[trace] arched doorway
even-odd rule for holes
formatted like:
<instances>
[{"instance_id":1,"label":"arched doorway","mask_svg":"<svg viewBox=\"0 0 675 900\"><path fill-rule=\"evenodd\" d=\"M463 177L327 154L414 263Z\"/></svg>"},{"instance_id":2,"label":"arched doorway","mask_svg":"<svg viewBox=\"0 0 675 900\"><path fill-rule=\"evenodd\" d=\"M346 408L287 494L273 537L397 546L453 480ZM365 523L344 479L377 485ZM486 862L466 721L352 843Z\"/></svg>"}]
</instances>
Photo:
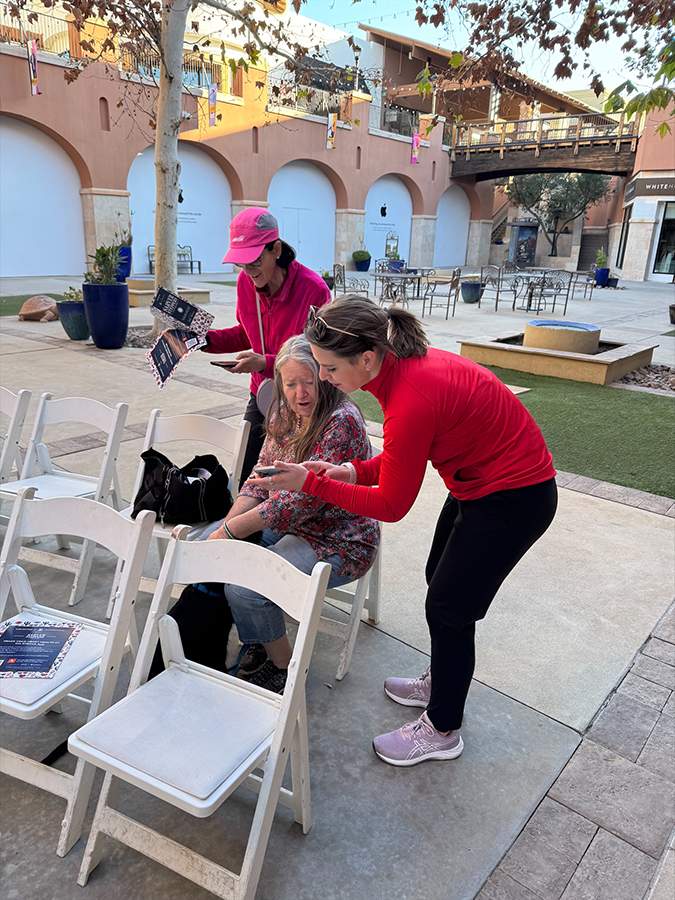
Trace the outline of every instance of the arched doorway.
<instances>
[{"instance_id":1,"label":"arched doorway","mask_svg":"<svg viewBox=\"0 0 675 900\"><path fill-rule=\"evenodd\" d=\"M77 169L65 150L37 127L7 116L0 116L0 268L0 276L7 277L17 276L72 275L80 279L86 268L86 256L82 207L80 193L81 182Z\"/></svg>"},{"instance_id":2,"label":"arched doorway","mask_svg":"<svg viewBox=\"0 0 675 900\"><path fill-rule=\"evenodd\" d=\"M277 171L271 180L268 192L268 207L278 221L282 238L294 247L300 262L317 272L332 271L335 251L335 221L336 199L334 188L326 175L310 162L298 160L288 163Z\"/></svg>"},{"instance_id":3,"label":"arched doorway","mask_svg":"<svg viewBox=\"0 0 675 900\"><path fill-rule=\"evenodd\" d=\"M442 194L437 207L437 218L433 262L433 266L446 267L463 265L466 261L466 256L470 219L470 202L462 188L456 185L452 185Z\"/></svg>"},{"instance_id":4,"label":"arched doorway","mask_svg":"<svg viewBox=\"0 0 675 900\"><path fill-rule=\"evenodd\" d=\"M386 175L374 182L368 192L365 205L365 246L374 260L385 257L385 242L388 235L394 235L398 241L398 254L401 259L409 260L413 205L409 191L401 179L393 175Z\"/></svg>"},{"instance_id":5,"label":"arched doorway","mask_svg":"<svg viewBox=\"0 0 675 900\"><path fill-rule=\"evenodd\" d=\"M216 162L198 147L182 141L178 146L181 169L179 181L180 188L177 237L178 244L191 246L194 259L202 261L202 272L223 273L222 259L228 245L231 214L231 190L228 180ZM148 273L148 246L154 244L155 188L154 148L149 147L135 158L129 170L127 185L129 191L133 241L133 273Z\"/></svg>"}]
</instances>

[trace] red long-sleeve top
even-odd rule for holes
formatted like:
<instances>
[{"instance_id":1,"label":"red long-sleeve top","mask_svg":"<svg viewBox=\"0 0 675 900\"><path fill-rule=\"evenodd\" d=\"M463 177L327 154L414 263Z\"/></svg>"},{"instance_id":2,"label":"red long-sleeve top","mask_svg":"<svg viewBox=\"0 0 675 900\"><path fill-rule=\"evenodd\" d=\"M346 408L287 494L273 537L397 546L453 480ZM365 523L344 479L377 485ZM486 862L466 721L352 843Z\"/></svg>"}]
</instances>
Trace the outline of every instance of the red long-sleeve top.
<instances>
[{"instance_id":1,"label":"red long-sleeve top","mask_svg":"<svg viewBox=\"0 0 675 900\"><path fill-rule=\"evenodd\" d=\"M385 521L398 521L409 511L420 489L428 460L436 468L451 493L459 500L474 500L499 490L520 488L550 480L555 474L551 455L538 426L526 408L502 382L488 370L467 359L446 351L431 348L424 357L401 359L387 353L378 375L363 388L378 398L384 413L383 452L368 460L353 460L358 480L354 486L309 472L302 490L354 513Z\"/></svg>"}]
</instances>

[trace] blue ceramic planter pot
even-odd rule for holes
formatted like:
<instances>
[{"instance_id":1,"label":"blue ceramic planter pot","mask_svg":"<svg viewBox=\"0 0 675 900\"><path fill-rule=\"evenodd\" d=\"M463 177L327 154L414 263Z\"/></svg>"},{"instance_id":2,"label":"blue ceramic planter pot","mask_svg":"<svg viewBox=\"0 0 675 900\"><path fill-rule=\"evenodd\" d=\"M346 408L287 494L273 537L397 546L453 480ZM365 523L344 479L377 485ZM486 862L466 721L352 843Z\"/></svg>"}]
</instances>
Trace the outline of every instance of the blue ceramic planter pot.
<instances>
[{"instance_id":1,"label":"blue ceramic planter pot","mask_svg":"<svg viewBox=\"0 0 675 900\"><path fill-rule=\"evenodd\" d=\"M595 273L595 281L596 285L602 287L606 287L608 282L609 274L609 268L596 268Z\"/></svg>"},{"instance_id":2,"label":"blue ceramic planter pot","mask_svg":"<svg viewBox=\"0 0 675 900\"><path fill-rule=\"evenodd\" d=\"M477 303L481 296L483 285L478 281L472 282L466 281L461 283L461 290L462 298L465 303Z\"/></svg>"},{"instance_id":3,"label":"blue ceramic planter pot","mask_svg":"<svg viewBox=\"0 0 675 900\"><path fill-rule=\"evenodd\" d=\"M122 347L126 339L128 328L129 313L128 286L124 283L109 285L88 284L84 283L83 288L85 313L94 343L99 349L118 349Z\"/></svg>"},{"instance_id":4,"label":"blue ceramic planter pot","mask_svg":"<svg viewBox=\"0 0 675 900\"><path fill-rule=\"evenodd\" d=\"M66 301L58 303L59 318L66 333L70 339L76 341L89 339L90 335L90 330L87 321L83 301Z\"/></svg>"},{"instance_id":5,"label":"blue ceramic planter pot","mask_svg":"<svg viewBox=\"0 0 675 900\"><path fill-rule=\"evenodd\" d=\"M131 246L119 246L119 257L120 263L117 270L117 280L121 282L125 281L129 276L131 272L132 254L132 250Z\"/></svg>"},{"instance_id":6,"label":"blue ceramic planter pot","mask_svg":"<svg viewBox=\"0 0 675 900\"><path fill-rule=\"evenodd\" d=\"M393 272L398 272L402 270L405 264L405 260L395 259L390 259L388 265L389 270Z\"/></svg>"},{"instance_id":7,"label":"blue ceramic planter pot","mask_svg":"<svg viewBox=\"0 0 675 900\"><path fill-rule=\"evenodd\" d=\"M371 256L367 259L363 260L355 260L354 263L356 271L365 272L369 270L371 260Z\"/></svg>"}]
</instances>

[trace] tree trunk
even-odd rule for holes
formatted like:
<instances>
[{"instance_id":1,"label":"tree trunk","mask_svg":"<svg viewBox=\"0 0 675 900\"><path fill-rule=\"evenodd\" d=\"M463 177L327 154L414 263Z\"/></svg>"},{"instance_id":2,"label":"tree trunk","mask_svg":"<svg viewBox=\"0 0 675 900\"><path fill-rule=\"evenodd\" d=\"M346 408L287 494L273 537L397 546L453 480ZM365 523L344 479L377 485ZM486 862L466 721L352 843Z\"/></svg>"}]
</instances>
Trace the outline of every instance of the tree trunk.
<instances>
[{"instance_id":1,"label":"tree trunk","mask_svg":"<svg viewBox=\"0 0 675 900\"><path fill-rule=\"evenodd\" d=\"M553 230L553 236L551 242L551 250L548 257L558 257L557 245L559 234L558 230Z\"/></svg>"},{"instance_id":2,"label":"tree trunk","mask_svg":"<svg viewBox=\"0 0 675 900\"><path fill-rule=\"evenodd\" d=\"M181 123L183 46L190 0L164 0L162 9L161 32L162 59L160 68L155 147L156 199L155 222L155 289L161 287L175 293L177 285L177 204L180 168L178 157L178 135ZM154 331L158 332L162 330L156 322Z\"/></svg>"}]
</instances>

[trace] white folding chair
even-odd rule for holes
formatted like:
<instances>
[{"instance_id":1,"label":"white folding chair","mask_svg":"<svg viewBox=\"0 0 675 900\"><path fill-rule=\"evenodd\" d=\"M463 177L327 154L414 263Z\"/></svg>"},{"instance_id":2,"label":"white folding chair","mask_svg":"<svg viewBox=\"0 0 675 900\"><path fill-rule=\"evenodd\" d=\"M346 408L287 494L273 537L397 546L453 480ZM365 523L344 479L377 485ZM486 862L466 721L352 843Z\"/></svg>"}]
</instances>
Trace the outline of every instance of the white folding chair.
<instances>
[{"instance_id":1,"label":"white folding chair","mask_svg":"<svg viewBox=\"0 0 675 900\"><path fill-rule=\"evenodd\" d=\"M31 391L24 389L15 394L4 387L0 387L0 414L8 419L7 429L0 453L0 484L8 481L19 476L23 465L22 455L19 442L31 396Z\"/></svg>"},{"instance_id":2,"label":"white folding chair","mask_svg":"<svg viewBox=\"0 0 675 900\"><path fill-rule=\"evenodd\" d=\"M23 464L23 457L20 445L20 440L31 395L31 391L24 389L15 394L11 391L0 386L0 414L8 420L6 433L3 438L2 447L0 451L0 484L19 477ZM2 514L0 520L5 525L9 520L9 516Z\"/></svg>"},{"instance_id":3,"label":"white folding chair","mask_svg":"<svg viewBox=\"0 0 675 900\"><path fill-rule=\"evenodd\" d=\"M376 625L379 619L379 594L381 579L381 546L371 568L366 574L356 581L353 590L346 586L327 590L326 600L329 605L348 613L349 618L345 623L329 616L321 615L319 631L339 638L341 642L336 680L341 680L348 673L360 623L362 619Z\"/></svg>"},{"instance_id":4,"label":"white folding chair","mask_svg":"<svg viewBox=\"0 0 675 900\"><path fill-rule=\"evenodd\" d=\"M160 409L154 409L150 414L142 452L163 443L188 441L192 444L207 444L213 447L223 466L231 459L230 491L233 498L237 495L249 432L250 423L242 419L238 426L200 414L185 414L173 416L162 416ZM152 536L157 540L160 558L175 526L156 522ZM132 497L135 498L141 485L144 472L144 462L141 458L136 475ZM106 615L110 616L120 575L120 566L118 565ZM157 585L156 579L143 577L141 581L141 591L152 593ZM130 517L133 507L131 505L122 510L123 515Z\"/></svg>"},{"instance_id":5,"label":"white folding chair","mask_svg":"<svg viewBox=\"0 0 675 900\"><path fill-rule=\"evenodd\" d=\"M277 802L290 806L306 834L311 826L308 744L304 687L331 567L318 562L309 576L263 548L240 541L186 541L170 539L126 697L69 737L69 749L77 756L105 770L106 774L77 882L83 886L102 856L102 836L111 836L223 898L254 899ZM224 578L269 597L299 624L285 689L282 696L185 659L176 622L166 612L174 583L223 582ZM107 805L113 775L197 817L209 817L237 787L243 784L259 793L242 867L238 875ZM166 670L146 683L159 634ZM292 787L289 791L281 786L289 755L291 760ZM183 538L189 529L178 532Z\"/></svg>"},{"instance_id":6,"label":"white folding chair","mask_svg":"<svg viewBox=\"0 0 675 900\"><path fill-rule=\"evenodd\" d=\"M0 484L0 495L15 497L23 488L34 487L37 499L46 499L56 497L82 497L105 503L110 502L115 508L119 508L119 489L116 464L128 409L124 402L111 407L93 399L78 397L54 399L48 392L41 397L32 434L28 445L20 479ZM46 427L66 423L85 423L105 433L107 437L98 476L91 476L74 473L58 468L51 459L44 439ZM68 604L76 605L83 596L90 573L95 545L84 535L80 557L76 560L38 549L24 547L19 555L22 559L76 574ZM56 535L60 549L69 546L64 535Z\"/></svg>"},{"instance_id":7,"label":"white folding chair","mask_svg":"<svg viewBox=\"0 0 675 900\"><path fill-rule=\"evenodd\" d=\"M132 523L109 507L88 499L75 498L31 499L35 489L26 489L19 494L14 505L0 559L0 619L11 622L66 622L80 625L81 629L52 678L7 678L0 682L0 712L25 720L34 719L56 708L68 696L88 704L90 720L111 704L122 657L128 644L128 637L139 580L150 540L154 514L146 511ZM67 531L103 546L126 561L120 596L112 621L108 624L61 611L36 602L26 571L16 564L23 539ZM73 776L35 760L0 748L0 771L64 798L67 803L57 848L58 856L64 856L79 839L95 772L94 768L79 759ZM93 695L91 701L72 693L81 685L94 679ZM5 620L5 606L10 590L18 613Z\"/></svg>"}]
</instances>

